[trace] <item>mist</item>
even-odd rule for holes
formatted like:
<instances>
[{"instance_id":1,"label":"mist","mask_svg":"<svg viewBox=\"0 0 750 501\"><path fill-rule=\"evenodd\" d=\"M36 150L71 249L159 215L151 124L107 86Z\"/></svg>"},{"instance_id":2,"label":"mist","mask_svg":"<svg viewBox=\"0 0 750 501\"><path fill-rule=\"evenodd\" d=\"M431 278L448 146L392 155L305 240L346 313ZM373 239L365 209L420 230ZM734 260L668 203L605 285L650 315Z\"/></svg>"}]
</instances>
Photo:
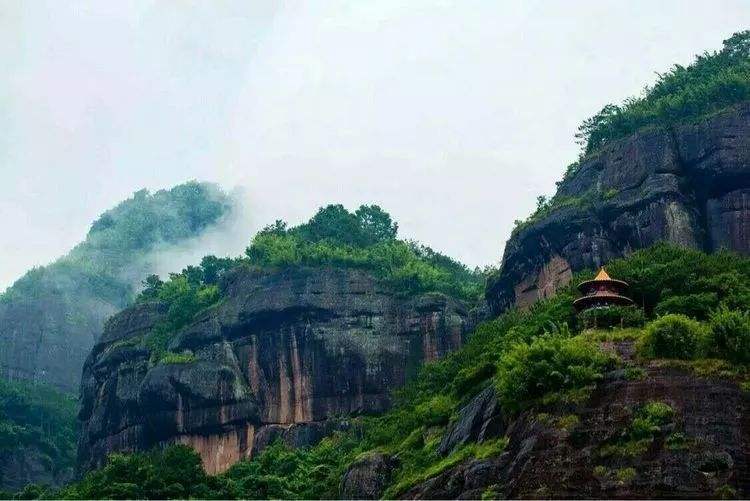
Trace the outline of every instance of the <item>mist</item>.
<instances>
[{"instance_id":1,"label":"mist","mask_svg":"<svg viewBox=\"0 0 750 501\"><path fill-rule=\"evenodd\" d=\"M145 0L128 2L4 1L0 7L0 62L5 70L0 85L0 206L0 290L33 266L48 263L84 238L92 219L138 190L166 188L190 179L218 182L227 190L241 189L243 217L201 237L195 243L165 252L153 266L166 274L205 254L236 255L242 252L256 230L280 217L293 225L308 219L319 206L338 202L350 207L378 203L400 223L400 237L416 239L471 266L497 263L514 222L532 212L537 194L551 194L566 165L579 155L573 137L579 123L606 105L635 94L674 63L688 64L696 53L719 48L723 39L750 25L750 7L745 0L693 1L560 1L498 2L471 1L357 2L161 2Z\"/></svg>"},{"instance_id":2,"label":"mist","mask_svg":"<svg viewBox=\"0 0 750 501\"><path fill-rule=\"evenodd\" d=\"M141 264L141 270L137 279L133 284L136 290L141 289L141 283L145 276L154 273L165 279L171 273L179 272L189 265L196 265L205 255L214 255L218 257L236 257L242 254L250 244L258 223L247 203L248 199L247 190L241 187L237 187L228 194L233 208L215 224L208 227L199 235L175 244L163 242L155 246L153 250L146 256Z\"/></svg>"}]
</instances>

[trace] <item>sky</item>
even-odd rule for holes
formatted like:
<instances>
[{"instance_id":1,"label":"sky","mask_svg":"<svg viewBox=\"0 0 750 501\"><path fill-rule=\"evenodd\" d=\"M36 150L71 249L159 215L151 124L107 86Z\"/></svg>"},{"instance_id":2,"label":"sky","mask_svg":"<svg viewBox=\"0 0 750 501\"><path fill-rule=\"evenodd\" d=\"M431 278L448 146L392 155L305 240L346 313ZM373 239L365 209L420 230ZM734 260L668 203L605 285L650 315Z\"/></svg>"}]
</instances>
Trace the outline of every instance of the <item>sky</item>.
<instances>
[{"instance_id":1,"label":"sky","mask_svg":"<svg viewBox=\"0 0 750 501\"><path fill-rule=\"evenodd\" d=\"M573 138L579 123L606 105L635 94L673 64L688 64L696 53L720 48L722 40L750 25L750 3L746 0L652 0L400 1L86 1L0 0L0 291L31 267L48 263L82 240L95 217L141 188L160 189L192 179L217 182L227 190L241 187L247 212L247 243L255 230L281 217L293 224L305 221L322 205L339 202L352 209L364 203L378 203L400 223L400 236L415 239L473 266L498 263L514 222L532 212L538 194L551 194L566 165L575 160L579 149ZM211 252L239 254L246 243L234 237L223 244L213 237Z\"/></svg>"}]
</instances>

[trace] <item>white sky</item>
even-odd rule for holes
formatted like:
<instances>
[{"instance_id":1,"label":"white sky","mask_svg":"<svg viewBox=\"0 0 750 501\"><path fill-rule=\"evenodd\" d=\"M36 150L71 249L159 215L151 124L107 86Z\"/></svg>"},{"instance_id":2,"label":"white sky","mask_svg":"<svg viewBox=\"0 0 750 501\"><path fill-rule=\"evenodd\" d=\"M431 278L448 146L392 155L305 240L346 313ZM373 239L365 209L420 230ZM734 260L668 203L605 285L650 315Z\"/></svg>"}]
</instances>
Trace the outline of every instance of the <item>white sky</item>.
<instances>
[{"instance_id":1,"label":"white sky","mask_svg":"<svg viewBox=\"0 0 750 501\"><path fill-rule=\"evenodd\" d=\"M195 2L181 1L81 2L0 0L0 291L31 266L49 262L80 241L97 215L142 187L158 190L193 178L246 189L254 229L281 217L295 224L309 217L318 206L339 201L352 208L362 203L379 203L400 222L402 237L414 238L474 266L498 261L514 220L525 217L534 207L536 194L551 193L565 166L578 155L573 136L578 124L606 104L633 95L673 63L688 64L695 53L719 48L723 39L750 25L750 1L668 1L403 1ZM239 254L243 246L234 241L221 251Z\"/></svg>"}]
</instances>

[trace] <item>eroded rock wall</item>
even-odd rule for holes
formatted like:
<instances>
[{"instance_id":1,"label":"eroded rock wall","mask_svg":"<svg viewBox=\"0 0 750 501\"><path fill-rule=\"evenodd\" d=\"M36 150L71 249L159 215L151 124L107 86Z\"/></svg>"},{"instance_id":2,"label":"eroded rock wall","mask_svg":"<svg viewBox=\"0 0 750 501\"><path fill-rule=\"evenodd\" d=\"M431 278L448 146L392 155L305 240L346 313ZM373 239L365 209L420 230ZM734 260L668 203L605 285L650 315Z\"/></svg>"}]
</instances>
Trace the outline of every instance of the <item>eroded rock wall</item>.
<instances>
[{"instance_id":1,"label":"eroded rock wall","mask_svg":"<svg viewBox=\"0 0 750 501\"><path fill-rule=\"evenodd\" d=\"M138 305L112 317L85 364L81 389L82 434L79 449L79 464L84 470L100 464L110 452L147 449L159 444L186 443L198 450L209 473L221 472L241 458L250 457L278 437L293 445L309 445L339 427L346 426L344 415L383 411L390 405L391 391L405 383L425 360L431 360L459 347L470 325L464 304L437 293L404 299L363 271L330 268L285 270L269 272L240 269L230 275L223 286L224 300L174 337L168 349L175 352L192 351L197 360L181 364L153 364L142 340L164 313L164 307L157 304Z\"/></svg>"},{"instance_id":2,"label":"eroded rock wall","mask_svg":"<svg viewBox=\"0 0 750 501\"><path fill-rule=\"evenodd\" d=\"M748 421L750 399L735 381L714 377L697 376L691 369L671 367L663 361L652 361L641 367L644 376L638 379L628 378L622 369L610 372L585 403L548 406L505 416L500 408L492 406L492 389L482 392L463 409L445 436L444 444L459 436L443 454L466 442L480 442L500 437L507 438L508 444L503 453L495 457L466 460L401 494L404 499L479 499L485 497L496 499L638 499L671 498L704 499L728 496L744 499L750 492L750 428ZM642 450L611 447L627 441L639 409L651 402L660 402L670 406L675 413L671 422L657 428ZM639 362L630 358L635 350L631 340L610 345L629 364ZM502 420L505 426L493 426L496 420Z\"/></svg>"},{"instance_id":3,"label":"eroded rock wall","mask_svg":"<svg viewBox=\"0 0 750 501\"><path fill-rule=\"evenodd\" d=\"M496 313L512 305L526 307L568 283L573 272L602 265L612 259L661 241L709 251L728 249L750 255L750 103L745 103L695 124L678 126L670 130L650 130L641 132L607 147L584 161L574 175L560 183L557 196L569 203L514 233L505 248L501 272L488 288L487 298Z\"/></svg>"}]
</instances>

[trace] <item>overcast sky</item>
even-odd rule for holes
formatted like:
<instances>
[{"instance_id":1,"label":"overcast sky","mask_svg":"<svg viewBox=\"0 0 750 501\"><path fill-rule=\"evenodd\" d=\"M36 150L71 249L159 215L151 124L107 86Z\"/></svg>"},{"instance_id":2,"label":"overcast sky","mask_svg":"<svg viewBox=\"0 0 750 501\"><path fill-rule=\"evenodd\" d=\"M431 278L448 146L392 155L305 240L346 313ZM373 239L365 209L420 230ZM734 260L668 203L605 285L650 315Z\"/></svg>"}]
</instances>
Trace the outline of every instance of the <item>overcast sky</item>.
<instances>
[{"instance_id":1,"label":"overcast sky","mask_svg":"<svg viewBox=\"0 0 750 501\"><path fill-rule=\"evenodd\" d=\"M80 241L97 215L140 188L159 189L191 179L214 181L227 188L245 186L254 229L280 218L296 223L308 218L319 206L337 201L353 208L363 203L379 203L400 222L402 237L417 239L472 266L498 262L513 222L532 211L537 194L553 193L555 181L578 153L573 137L579 123L605 105L636 93L673 63L688 64L695 53L717 49L731 33L750 27L750 4L747 0L675 1L418 1L130 1L50 2L0 0L0 291L31 266L49 262ZM225 252L240 253L241 245L235 242Z\"/></svg>"}]
</instances>

